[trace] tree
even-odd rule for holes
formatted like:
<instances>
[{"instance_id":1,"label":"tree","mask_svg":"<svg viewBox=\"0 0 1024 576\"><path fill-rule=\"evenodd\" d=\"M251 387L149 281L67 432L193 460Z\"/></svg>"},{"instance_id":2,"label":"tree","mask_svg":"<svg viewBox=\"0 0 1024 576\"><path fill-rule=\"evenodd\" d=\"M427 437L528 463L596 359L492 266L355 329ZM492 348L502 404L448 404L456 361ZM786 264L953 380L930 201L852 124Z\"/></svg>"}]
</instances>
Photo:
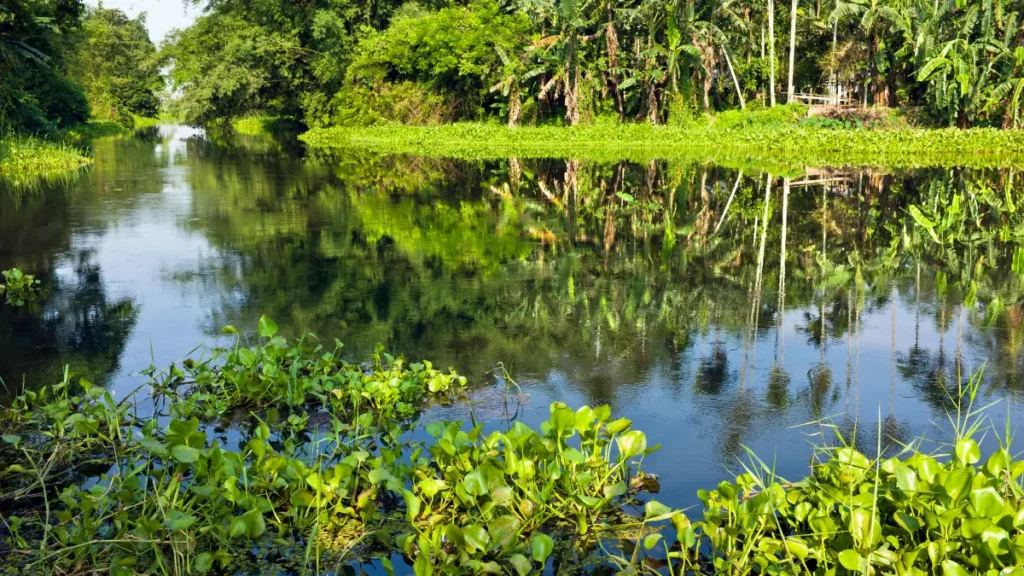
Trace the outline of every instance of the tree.
<instances>
[{"instance_id":1,"label":"tree","mask_svg":"<svg viewBox=\"0 0 1024 576\"><path fill-rule=\"evenodd\" d=\"M0 131L21 130L36 132L49 132L85 121L89 114L88 105L80 88L66 78L67 35L79 27L84 7L79 0L5 0L0 7Z\"/></svg>"},{"instance_id":2,"label":"tree","mask_svg":"<svg viewBox=\"0 0 1024 576\"><path fill-rule=\"evenodd\" d=\"M77 39L71 66L73 78L84 86L94 117L131 123L131 115L156 116L159 104L157 96L163 85L155 49L146 32L144 13L132 20L121 10L101 7L88 9Z\"/></svg>"}]
</instances>

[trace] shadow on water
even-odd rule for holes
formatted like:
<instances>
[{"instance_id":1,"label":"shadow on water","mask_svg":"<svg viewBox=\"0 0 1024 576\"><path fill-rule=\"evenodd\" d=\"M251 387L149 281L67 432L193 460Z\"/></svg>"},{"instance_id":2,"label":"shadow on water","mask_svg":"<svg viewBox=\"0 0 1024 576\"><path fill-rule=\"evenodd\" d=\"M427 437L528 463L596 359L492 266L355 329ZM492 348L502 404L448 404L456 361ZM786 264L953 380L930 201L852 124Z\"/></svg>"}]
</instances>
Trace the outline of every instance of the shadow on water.
<instances>
[{"instance_id":1,"label":"shadow on water","mask_svg":"<svg viewBox=\"0 0 1024 576\"><path fill-rule=\"evenodd\" d=\"M960 381L985 364L985 396L1010 399L1001 409L1021 417L1016 398L1024 391L1022 309L1020 213L1008 205L1013 173L948 169L895 172L811 173L786 180L708 165L654 161L646 164L545 160L467 161L353 154L329 163L303 161L285 140L160 127L130 138L95 143L96 165L68 182L42 185L30 194L0 194L0 268L17 266L44 279L45 296L27 309L0 308L0 378L33 387L52 382L66 363L121 395L136 387L149 363L168 364L201 343L217 344L223 324L250 330L259 314L268 314L291 336L307 331L342 340L351 358L362 358L380 343L411 358L428 358L482 383L501 361L530 395L521 417L536 425L555 399L572 405L609 403L663 447L644 463L662 476L663 500L674 506L693 505L695 488L715 485L749 448L774 460L783 476L805 472L814 436L826 422L866 452L887 451L928 431L948 407Z\"/></svg>"}]
</instances>

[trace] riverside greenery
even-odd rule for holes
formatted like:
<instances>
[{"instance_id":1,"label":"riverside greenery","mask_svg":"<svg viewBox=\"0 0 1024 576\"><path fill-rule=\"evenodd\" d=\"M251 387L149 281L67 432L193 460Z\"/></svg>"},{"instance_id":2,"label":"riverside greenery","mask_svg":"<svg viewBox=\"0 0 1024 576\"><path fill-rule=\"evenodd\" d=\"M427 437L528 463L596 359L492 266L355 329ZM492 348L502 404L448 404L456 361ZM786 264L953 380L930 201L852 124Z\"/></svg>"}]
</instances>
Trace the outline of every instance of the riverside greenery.
<instances>
[{"instance_id":1,"label":"riverside greenery","mask_svg":"<svg viewBox=\"0 0 1024 576\"><path fill-rule=\"evenodd\" d=\"M35 178L56 175L89 165L93 160L77 147L65 142L58 142L30 136L14 136L0 139L0 178L17 183L27 181Z\"/></svg>"},{"instance_id":2,"label":"riverside greenery","mask_svg":"<svg viewBox=\"0 0 1024 576\"><path fill-rule=\"evenodd\" d=\"M22 393L0 411L0 485L3 537L17 571L53 573L94 570L127 575L139 570L169 574L243 571L254 550L283 549L299 567L321 573L346 563L376 559L392 574L391 551L402 552L416 574L538 574L549 561L557 572L573 565L605 565L624 573L781 574L1020 574L1024 556L1023 462L1015 459L1008 443L984 460L976 439L983 427L982 410L973 408L981 375L960 389L952 419L956 434L947 454L927 455L915 444L899 456L872 459L849 446L821 449L806 479L788 483L760 464L700 495L703 511L675 511L642 492L652 479L639 470L644 456L657 449L627 419L615 419L607 406L574 409L556 402L538 430L521 423L488 432L482 423L436 422L426 425L427 441L412 440L409 433L426 403L459 401L468 383L458 375L377 352L364 364L351 364L340 357L341 343L325 346L312 336L286 341L268 317L259 321L260 345L234 346L148 374L156 406L167 405L163 418L139 417L132 403L67 373L58 385ZM235 450L217 434L216 425L234 424L242 434Z\"/></svg>"},{"instance_id":3,"label":"riverside greenery","mask_svg":"<svg viewBox=\"0 0 1024 576\"><path fill-rule=\"evenodd\" d=\"M776 126L714 125L679 127L613 123L571 127L522 127L511 129L495 124L465 123L428 127L391 125L356 128L336 127L311 130L299 137L315 150L363 149L375 152L475 159L509 158L572 158L605 161L621 160L642 161L661 158L714 162L721 165L779 172L800 171L806 166L855 166L893 168L908 168L928 166L1012 167L1024 160L1024 132L993 129L920 129L902 128L852 129L812 126L794 122Z\"/></svg>"}]
</instances>

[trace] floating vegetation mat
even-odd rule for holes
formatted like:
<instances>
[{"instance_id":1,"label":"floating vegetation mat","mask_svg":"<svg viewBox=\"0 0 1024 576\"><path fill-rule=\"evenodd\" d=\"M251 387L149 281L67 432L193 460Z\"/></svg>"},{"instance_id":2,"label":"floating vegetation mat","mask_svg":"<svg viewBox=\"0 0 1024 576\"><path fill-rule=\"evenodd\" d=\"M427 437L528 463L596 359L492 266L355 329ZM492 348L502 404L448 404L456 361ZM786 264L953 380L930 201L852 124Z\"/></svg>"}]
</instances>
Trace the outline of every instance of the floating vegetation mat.
<instances>
[{"instance_id":1,"label":"floating vegetation mat","mask_svg":"<svg viewBox=\"0 0 1024 576\"><path fill-rule=\"evenodd\" d=\"M956 415L957 435L949 457L934 457L909 449L903 457L873 460L849 447L822 451L808 478L794 483L774 477L766 466L752 465L745 474L699 495L705 506L694 519L651 498L659 488L657 477L640 470L644 457L657 449L629 420L614 417L609 407L550 405L550 417L535 429L510 417L500 429L490 430L476 420L427 422L425 441L412 434L425 404L466 402L467 380L426 361L410 363L379 350L362 364L343 360L340 341L327 346L311 334L292 342L278 335L272 319L259 320L260 346L233 345L161 370L150 369L139 393L117 401L107 391L67 375L58 385L24 392L0 411L0 550L10 572L58 574L349 573L371 562L390 573L439 574L529 574L552 568L556 574L598 570L623 573L814 574L875 573L912 574L1020 574L1024 548L1021 478L1024 467L1005 446L983 462L975 439L981 416L968 405ZM151 394L156 415L139 416L138 394ZM977 389L978 377L966 390L970 401Z\"/></svg>"}]
</instances>

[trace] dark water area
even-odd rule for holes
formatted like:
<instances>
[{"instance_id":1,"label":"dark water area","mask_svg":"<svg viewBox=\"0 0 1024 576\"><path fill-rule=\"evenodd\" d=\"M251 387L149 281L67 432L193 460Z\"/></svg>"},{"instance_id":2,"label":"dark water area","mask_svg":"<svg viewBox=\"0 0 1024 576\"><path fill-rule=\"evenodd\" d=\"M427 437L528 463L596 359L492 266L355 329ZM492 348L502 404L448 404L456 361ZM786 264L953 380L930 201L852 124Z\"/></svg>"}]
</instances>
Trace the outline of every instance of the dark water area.
<instances>
[{"instance_id":1,"label":"dark water area","mask_svg":"<svg viewBox=\"0 0 1024 576\"><path fill-rule=\"evenodd\" d=\"M123 397L146 380L139 371L178 360L200 347L229 343L219 330L230 323L253 341L258 316L268 314L290 337L313 331L328 342L338 337L351 359L362 359L380 344L390 351L455 369L475 384L476 415L499 427L504 402L493 376L505 368L524 391L520 418L533 426L547 418L549 403L609 405L662 446L643 466L661 477L661 501L673 506L694 505L698 488L715 486L754 452L788 478L805 475L814 445L833 438L832 426L871 454L927 435L929 451L950 435L946 417L959 383L985 366L980 399L998 428L1021 421L1024 290L1013 262L1024 227L1017 211L1013 173L938 169L907 172L810 170L803 174L769 175L700 164L519 160L469 161L345 154L328 162L300 158L293 147L268 138L212 138L187 127L164 127L129 138L95 141L95 166L67 179L24 189L0 189L0 269L17 267L42 279L41 300L20 309L0 305L0 375L10 390L59 382L64 366ZM465 406L428 409L424 419L468 419Z\"/></svg>"}]
</instances>

